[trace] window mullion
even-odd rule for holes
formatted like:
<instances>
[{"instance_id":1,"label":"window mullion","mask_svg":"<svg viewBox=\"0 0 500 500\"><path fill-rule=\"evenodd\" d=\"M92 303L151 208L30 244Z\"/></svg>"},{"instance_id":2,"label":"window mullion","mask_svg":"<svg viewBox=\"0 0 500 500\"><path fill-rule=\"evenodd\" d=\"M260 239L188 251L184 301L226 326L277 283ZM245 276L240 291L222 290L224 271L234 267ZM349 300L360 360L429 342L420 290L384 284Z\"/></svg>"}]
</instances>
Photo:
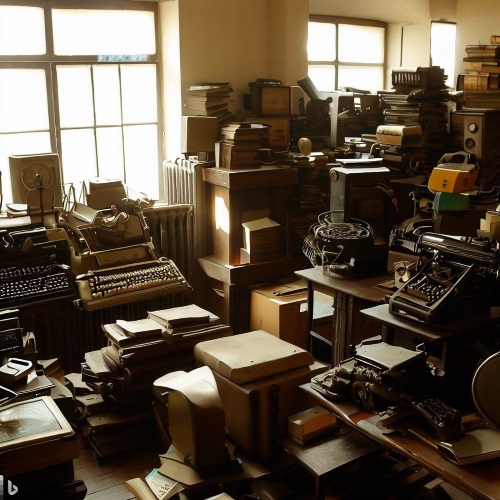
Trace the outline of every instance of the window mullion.
<instances>
[{"instance_id":1,"label":"window mullion","mask_svg":"<svg viewBox=\"0 0 500 500\"><path fill-rule=\"evenodd\" d=\"M339 23L337 22L335 23L334 23L336 28L335 31L335 39L336 37L335 44L336 51L335 54L335 64L334 62L335 70L335 84L334 88L337 89L339 88L338 79L339 81Z\"/></svg>"},{"instance_id":2,"label":"window mullion","mask_svg":"<svg viewBox=\"0 0 500 500\"><path fill-rule=\"evenodd\" d=\"M96 171L98 177L100 175L99 160L98 147L97 130L96 107L95 96L94 73L94 65L90 65L91 89L92 94L93 116L94 141L95 152L96 164Z\"/></svg>"},{"instance_id":3,"label":"window mullion","mask_svg":"<svg viewBox=\"0 0 500 500\"><path fill-rule=\"evenodd\" d=\"M122 66L120 63L118 66L119 91L120 109L120 127L122 139L122 146L123 168L123 174L124 182L127 183L127 171L126 164L125 147L124 124L123 100L122 83Z\"/></svg>"}]
</instances>

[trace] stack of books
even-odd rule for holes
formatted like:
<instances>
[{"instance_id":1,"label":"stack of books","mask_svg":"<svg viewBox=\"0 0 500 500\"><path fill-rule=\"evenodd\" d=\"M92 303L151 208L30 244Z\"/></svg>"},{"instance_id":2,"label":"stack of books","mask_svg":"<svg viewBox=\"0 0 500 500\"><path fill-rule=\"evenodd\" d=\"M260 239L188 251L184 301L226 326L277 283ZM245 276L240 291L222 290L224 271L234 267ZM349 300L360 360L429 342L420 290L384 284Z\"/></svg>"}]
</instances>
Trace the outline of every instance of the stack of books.
<instances>
[{"instance_id":1,"label":"stack of books","mask_svg":"<svg viewBox=\"0 0 500 500\"><path fill-rule=\"evenodd\" d=\"M466 45L465 50L466 54L463 58L465 74L459 75L458 84L459 90L469 91L470 90L499 90L500 56L500 35L492 35L490 38L490 44L484 44Z\"/></svg>"},{"instance_id":2,"label":"stack of books","mask_svg":"<svg viewBox=\"0 0 500 500\"><path fill-rule=\"evenodd\" d=\"M389 125L403 125L407 126L420 125L424 139L423 147L428 150L431 159L439 159L442 152L443 145L449 140L448 130L449 94L447 88L437 87L414 89L409 93L405 94L399 93L382 93L381 98L384 108L384 124Z\"/></svg>"},{"instance_id":3,"label":"stack of books","mask_svg":"<svg viewBox=\"0 0 500 500\"><path fill-rule=\"evenodd\" d=\"M208 116L223 119L231 114L228 108L230 98L230 94L233 90L230 83L205 83L207 84L191 85L186 92L185 101L185 115L192 116Z\"/></svg>"},{"instance_id":4,"label":"stack of books","mask_svg":"<svg viewBox=\"0 0 500 500\"><path fill-rule=\"evenodd\" d=\"M197 342L232 335L230 327L221 323L220 318L195 305L151 311L146 318L129 321L121 320L101 326L108 341L108 346L85 354L85 362L81 363L81 374L69 374L66 378L76 404L81 425L98 459L102 460L116 453L146 445L155 437L154 426L143 424L152 422L153 383L158 378L168 373L181 370L189 371L195 368L193 349Z\"/></svg>"},{"instance_id":5,"label":"stack of books","mask_svg":"<svg viewBox=\"0 0 500 500\"><path fill-rule=\"evenodd\" d=\"M490 44L485 44L467 45L465 49L466 54L463 58L463 65L465 72L458 75L457 82L457 90L463 90L465 105L468 108L479 108L500 109L500 83L499 79L500 71L500 35L490 35Z\"/></svg>"},{"instance_id":6,"label":"stack of books","mask_svg":"<svg viewBox=\"0 0 500 500\"><path fill-rule=\"evenodd\" d=\"M378 125L376 133L376 142L384 147L381 154L383 159L383 165L390 169L394 173L405 175L415 173L418 162L424 162L427 158L427 150L423 147L424 139L422 129L420 125Z\"/></svg>"},{"instance_id":7,"label":"stack of books","mask_svg":"<svg viewBox=\"0 0 500 500\"><path fill-rule=\"evenodd\" d=\"M257 123L241 122L226 123L227 124L220 128L219 136L220 140L220 158L219 165L223 168L236 169L260 166L261 162L259 158L259 150L269 144L269 126Z\"/></svg>"},{"instance_id":8,"label":"stack of books","mask_svg":"<svg viewBox=\"0 0 500 500\"><path fill-rule=\"evenodd\" d=\"M104 412L94 416L89 416L86 420L82 432L94 450L97 458L101 460L124 451L140 448L155 441L155 436L151 409L147 407L143 410L128 414L127 413L121 414L108 412Z\"/></svg>"}]
</instances>

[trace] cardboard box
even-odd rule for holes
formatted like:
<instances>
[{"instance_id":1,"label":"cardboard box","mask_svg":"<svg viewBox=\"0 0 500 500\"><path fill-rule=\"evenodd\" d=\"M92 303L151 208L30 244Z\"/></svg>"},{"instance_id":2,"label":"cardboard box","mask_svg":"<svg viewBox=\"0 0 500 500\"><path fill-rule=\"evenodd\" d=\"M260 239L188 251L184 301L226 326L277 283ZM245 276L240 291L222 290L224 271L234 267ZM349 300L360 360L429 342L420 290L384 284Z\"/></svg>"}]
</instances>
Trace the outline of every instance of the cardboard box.
<instances>
[{"instance_id":1,"label":"cardboard box","mask_svg":"<svg viewBox=\"0 0 500 500\"><path fill-rule=\"evenodd\" d=\"M184 153L215 152L215 144L218 140L219 128L217 117L195 116L182 116L181 143L181 152Z\"/></svg>"},{"instance_id":2,"label":"cardboard box","mask_svg":"<svg viewBox=\"0 0 500 500\"><path fill-rule=\"evenodd\" d=\"M281 339L307 350L307 284L305 280L299 280L291 281L287 281L256 287L252 290L250 300L250 330L264 330Z\"/></svg>"},{"instance_id":3,"label":"cardboard box","mask_svg":"<svg viewBox=\"0 0 500 500\"><path fill-rule=\"evenodd\" d=\"M267 217L242 223L243 229L243 247L248 253L255 252L259 253L279 251L280 245L280 224Z\"/></svg>"}]
</instances>

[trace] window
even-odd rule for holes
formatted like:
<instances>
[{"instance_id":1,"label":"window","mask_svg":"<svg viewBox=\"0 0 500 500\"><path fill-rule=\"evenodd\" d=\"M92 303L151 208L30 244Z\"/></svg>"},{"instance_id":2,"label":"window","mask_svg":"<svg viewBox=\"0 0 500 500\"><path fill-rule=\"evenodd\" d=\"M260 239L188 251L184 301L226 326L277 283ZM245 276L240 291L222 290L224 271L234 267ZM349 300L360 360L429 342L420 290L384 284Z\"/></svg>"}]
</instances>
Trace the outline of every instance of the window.
<instances>
[{"instance_id":1,"label":"window","mask_svg":"<svg viewBox=\"0 0 500 500\"><path fill-rule=\"evenodd\" d=\"M380 90L384 87L385 35L385 24L380 22L318 16L311 16L308 28L308 74L318 90L328 92L351 87L366 90Z\"/></svg>"},{"instance_id":2,"label":"window","mask_svg":"<svg viewBox=\"0 0 500 500\"><path fill-rule=\"evenodd\" d=\"M93 177L121 179L133 190L158 199L160 182L161 134L159 121L157 31L156 4L141 2L107 2L105 8L98 2L85 1L83 9L62 0L24 2L25 6L15 6L13 1L0 0L0 143L0 170L2 174L4 202L11 201L8 157L14 154L59 153L63 183L80 189L82 182Z\"/></svg>"},{"instance_id":3,"label":"window","mask_svg":"<svg viewBox=\"0 0 500 500\"><path fill-rule=\"evenodd\" d=\"M448 22L439 22L433 21L431 24L431 65L438 66L444 69L447 76L446 85L453 88L455 87L455 50L456 24Z\"/></svg>"}]
</instances>

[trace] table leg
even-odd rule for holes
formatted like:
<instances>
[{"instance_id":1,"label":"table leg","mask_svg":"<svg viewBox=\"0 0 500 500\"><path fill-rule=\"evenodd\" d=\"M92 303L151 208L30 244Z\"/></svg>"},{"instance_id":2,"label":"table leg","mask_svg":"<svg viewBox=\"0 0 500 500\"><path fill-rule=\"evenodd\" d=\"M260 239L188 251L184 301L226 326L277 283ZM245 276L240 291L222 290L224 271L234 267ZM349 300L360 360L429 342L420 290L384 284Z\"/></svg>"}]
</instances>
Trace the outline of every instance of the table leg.
<instances>
[{"instance_id":1,"label":"table leg","mask_svg":"<svg viewBox=\"0 0 500 500\"><path fill-rule=\"evenodd\" d=\"M348 295L342 292L337 291L333 301L334 309L334 319L332 345L332 360L331 358L332 367L338 365L341 361L345 359L346 343L346 336L347 332L346 328L348 324Z\"/></svg>"},{"instance_id":2,"label":"table leg","mask_svg":"<svg viewBox=\"0 0 500 500\"><path fill-rule=\"evenodd\" d=\"M313 339L311 333L313 329L314 309L314 290L312 281L308 280L308 295L307 302L308 322L307 326L308 340L308 351L312 354L313 346Z\"/></svg>"}]
</instances>

